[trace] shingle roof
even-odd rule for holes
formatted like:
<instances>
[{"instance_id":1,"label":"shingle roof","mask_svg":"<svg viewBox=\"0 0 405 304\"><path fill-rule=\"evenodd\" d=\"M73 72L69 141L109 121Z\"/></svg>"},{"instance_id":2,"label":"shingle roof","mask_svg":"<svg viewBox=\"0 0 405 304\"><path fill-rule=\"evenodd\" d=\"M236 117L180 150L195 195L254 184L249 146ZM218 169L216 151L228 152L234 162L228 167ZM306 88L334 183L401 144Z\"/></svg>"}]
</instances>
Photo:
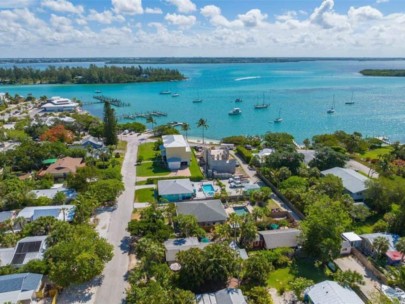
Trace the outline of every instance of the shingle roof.
<instances>
[{"instance_id":1,"label":"shingle roof","mask_svg":"<svg viewBox=\"0 0 405 304\"><path fill-rule=\"evenodd\" d=\"M298 238L301 233L301 231L297 229L280 229L276 230L260 231L258 233L263 237L265 244L266 249L271 249L283 247L294 247L298 246Z\"/></svg>"},{"instance_id":2,"label":"shingle roof","mask_svg":"<svg viewBox=\"0 0 405 304\"><path fill-rule=\"evenodd\" d=\"M194 189L190 179L176 179L174 180L159 180L158 183L158 191L159 195L165 195L182 194L186 194L193 193Z\"/></svg>"},{"instance_id":3,"label":"shingle roof","mask_svg":"<svg viewBox=\"0 0 405 304\"><path fill-rule=\"evenodd\" d=\"M17 303L17 302L31 299L33 293L39 289L43 277L41 274L25 273L16 274L6 275L0 276L0 303L7 303L5 302Z\"/></svg>"},{"instance_id":4,"label":"shingle roof","mask_svg":"<svg viewBox=\"0 0 405 304\"><path fill-rule=\"evenodd\" d=\"M226 288L213 293L200 294L196 295L197 304L247 304L246 300L243 295L242 291L240 289L230 288Z\"/></svg>"},{"instance_id":5,"label":"shingle roof","mask_svg":"<svg viewBox=\"0 0 405 304\"><path fill-rule=\"evenodd\" d=\"M210 222L227 221L228 216L222 203L220 200L205 200L203 201L190 201L186 202L176 203L177 214L194 215L199 223L206 222Z\"/></svg>"},{"instance_id":6,"label":"shingle roof","mask_svg":"<svg viewBox=\"0 0 405 304\"><path fill-rule=\"evenodd\" d=\"M186 141L182 135L165 135L163 136L162 137L163 145L165 148L180 147L189 147L188 143Z\"/></svg>"},{"instance_id":7,"label":"shingle roof","mask_svg":"<svg viewBox=\"0 0 405 304\"><path fill-rule=\"evenodd\" d=\"M336 282L332 281L325 281L314 285L308 289L307 289L306 293L310 298L314 304L365 304L356 293L352 290L348 288L344 288Z\"/></svg>"},{"instance_id":8,"label":"shingle roof","mask_svg":"<svg viewBox=\"0 0 405 304\"><path fill-rule=\"evenodd\" d=\"M83 159L81 158L64 157L66 158L59 159L53 164L52 164L45 170L41 172L42 175L48 173L52 174L71 173L75 173L77 169L77 168L82 167L85 165L82 163Z\"/></svg>"},{"instance_id":9,"label":"shingle roof","mask_svg":"<svg viewBox=\"0 0 405 304\"><path fill-rule=\"evenodd\" d=\"M351 169L336 167L334 168L322 171L320 172L324 175L331 174L333 175L341 178L345 189L352 193L357 193L365 190L366 188L365 182L370 179L362 175Z\"/></svg>"}]
</instances>

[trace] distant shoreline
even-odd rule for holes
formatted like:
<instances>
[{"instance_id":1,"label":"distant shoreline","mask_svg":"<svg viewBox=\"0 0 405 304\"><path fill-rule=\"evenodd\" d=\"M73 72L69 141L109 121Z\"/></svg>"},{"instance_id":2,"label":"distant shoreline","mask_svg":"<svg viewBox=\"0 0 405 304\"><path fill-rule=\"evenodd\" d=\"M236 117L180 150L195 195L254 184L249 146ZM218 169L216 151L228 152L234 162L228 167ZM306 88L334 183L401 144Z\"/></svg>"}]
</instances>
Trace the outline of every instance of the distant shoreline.
<instances>
[{"instance_id":1,"label":"distant shoreline","mask_svg":"<svg viewBox=\"0 0 405 304\"><path fill-rule=\"evenodd\" d=\"M368 76L385 77L405 77L405 70L403 69L366 69L359 72L364 76Z\"/></svg>"},{"instance_id":2,"label":"distant shoreline","mask_svg":"<svg viewBox=\"0 0 405 304\"><path fill-rule=\"evenodd\" d=\"M0 64L36 64L40 63L45 64L76 63L92 63L117 64L212 64L247 63L276 63L291 62L314 61L405 61L405 58L397 57L392 58L358 57L135 57L88 57L84 58L0 58Z\"/></svg>"}]
</instances>

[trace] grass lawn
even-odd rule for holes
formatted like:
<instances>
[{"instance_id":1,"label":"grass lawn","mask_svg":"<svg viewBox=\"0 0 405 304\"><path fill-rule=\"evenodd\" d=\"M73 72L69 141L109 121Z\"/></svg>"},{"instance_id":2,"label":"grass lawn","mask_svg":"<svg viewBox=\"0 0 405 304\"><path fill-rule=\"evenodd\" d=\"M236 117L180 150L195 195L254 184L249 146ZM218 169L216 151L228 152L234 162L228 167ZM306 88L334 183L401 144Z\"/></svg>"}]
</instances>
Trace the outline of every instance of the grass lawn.
<instances>
[{"instance_id":1,"label":"grass lawn","mask_svg":"<svg viewBox=\"0 0 405 304\"><path fill-rule=\"evenodd\" d=\"M144 189L140 189L135 191L135 201L138 202L155 202L155 198L154 193L155 189L153 188L148 188Z\"/></svg>"},{"instance_id":2,"label":"grass lawn","mask_svg":"<svg viewBox=\"0 0 405 304\"><path fill-rule=\"evenodd\" d=\"M143 177L154 176L164 176L169 175L171 171L166 168L167 167L162 166L157 163L148 161L150 162L144 162L136 167L137 176Z\"/></svg>"},{"instance_id":3,"label":"grass lawn","mask_svg":"<svg viewBox=\"0 0 405 304\"><path fill-rule=\"evenodd\" d=\"M134 184L137 185L146 185L146 180L142 180L144 181L138 181Z\"/></svg>"},{"instance_id":4,"label":"grass lawn","mask_svg":"<svg viewBox=\"0 0 405 304\"><path fill-rule=\"evenodd\" d=\"M316 283L329 279L324 272L323 269L319 269L314 266L314 261L309 259L296 259L290 267L281 268L271 272L267 281L267 286L275 288L280 291L281 286L288 290L289 288L289 283L293 281L296 277L304 277L312 280Z\"/></svg>"},{"instance_id":5,"label":"grass lawn","mask_svg":"<svg viewBox=\"0 0 405 304\"><path fill-rule=\"evenodd\" d=\"M384 155L389 153L393 150L392 149L391 147L381 147L383 148L373 149L375 150L370 150L361 155L362 158L377 159L379 158L379 155Z\"/></svg>"},{"instance_id":6,"label":"grass lawn","mask_svg":"<svg viewBox=\"0 0 405 304\"><path fill-rule=\"evenodd\" d=\"M268 199L267 209L268 208L270 210L280 208L280 207L274 200L270 199Z\"/></svg>"},{"instance_id":7,"label":"grass lawn","mask_svg":"<svg viewBox=\"0 0 405 304\"><path fill-rule=\"evenodd\" d=\"M150 160L151 161L155 160L156 154L160 154L160 152L154 150L154 143L145 143L138 146L138 157L141 156L143 156L143 160L146 161Z\"/></svg>"},{"instance_id":8,"label":"grass lawn","mask_svg":"<svg viewBox=\"0 0 405 304\"><path fill-rule=\"evenodd\" d=\"M372 230L373 225L378 221L378 220L383 218L383 216L379 214L375 214L367 218L364 222L358 223L359 222L354 222L353 227L355 233L358 234L366 234L374 232Z\"/></svg>"},{"instance_id":9,"label":"grass lawn","mask_svg":"<svg viewBox=\"0 0 405 304\"><path fill-rule=\"evenodd\" d=\"M117 150L126 151L127 147L127 142L125 141L119 141L117 145Z\"/></svg>"},{"instance_id":10,"label":"grass lawn","mask_svg":"<svg viewBox=\"0 0 405 304\"><path fill-rule=\"evenodd\" d=\"M196 158L193 152L192 155L192 159L189 168L191 176L191 177L195 178L199 178L203 179L203 175L201 171Z\"/></svg>"}]
</instances>

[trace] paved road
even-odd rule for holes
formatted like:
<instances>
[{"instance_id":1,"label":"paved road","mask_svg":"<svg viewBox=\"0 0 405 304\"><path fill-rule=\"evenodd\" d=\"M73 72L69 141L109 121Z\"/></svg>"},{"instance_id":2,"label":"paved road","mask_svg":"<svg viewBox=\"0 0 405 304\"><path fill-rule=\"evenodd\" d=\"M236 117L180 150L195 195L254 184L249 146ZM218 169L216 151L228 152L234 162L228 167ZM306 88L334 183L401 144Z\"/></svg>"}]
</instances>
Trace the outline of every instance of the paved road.
<instances>
[{"instance_id":1,"label":"paved road","mask_svg":"<svg viewBox=\"0 0 405 304\"><path fill-rule=\"evenodd\" d=\"M259 181L258 177L256 175L256 170L253 170L249 169L249 165L243 160L233 151L231 149L230 153L238 162L245 172L249 177L252 182L255 183Z\"/></svg>"},{"instance_id":2,"label":"paved road","mask_svg":"<svg viewBox=\"0 0 405 304\"><path fill-rule=\"evenodd\" d=\"M377 172L370 168L354 160L349 160L346 164L346 168L348 168L352 169L356 171L359 171L373 178L378 178L379 176L379 174Z\"/></svg>"},{"instance_id":3,"label":"paved road","mask_svg":"<svg viewBox=\"0 0 405 304\"><path fill-rule=\"evenodd\" d=\"M135 135L131 136L126 136L124 140L128 141L127 150L121 172L123 176L123 181L125 186L125 190L118 199L117 209L111 214L111 220L107 234L107 239L114 247L114 257L106 266L103 273L103 279L101 284L97 290L95 298L95 303L108 303L115 304L122 303L126 296L125 291L127 287L126 277L129 264L128 248L129 250L129 234L126 230L128 222L130 221L133 208L135 186L136 168L135 163L139 140Z\"/></svg>"}]
</instances>

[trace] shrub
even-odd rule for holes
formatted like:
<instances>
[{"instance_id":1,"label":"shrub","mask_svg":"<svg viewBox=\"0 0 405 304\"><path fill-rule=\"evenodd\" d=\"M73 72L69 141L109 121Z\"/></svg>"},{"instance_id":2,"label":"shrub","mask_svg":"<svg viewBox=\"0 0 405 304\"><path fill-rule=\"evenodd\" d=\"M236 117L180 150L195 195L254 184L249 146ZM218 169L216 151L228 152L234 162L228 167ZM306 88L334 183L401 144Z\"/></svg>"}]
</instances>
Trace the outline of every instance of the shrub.
<instances>
[{"instance_id":1,"label":"shrub","mask_svg":"<svg viewBox=\"0 0 405 304\"><path fill-rule=\"evenodd\" d=\"M246 163L250 163L250 162L252 158L252 153L244 147L242 146L237 146L236 150L239 155L243 158Z\"/></svg>"}]
</instances>

